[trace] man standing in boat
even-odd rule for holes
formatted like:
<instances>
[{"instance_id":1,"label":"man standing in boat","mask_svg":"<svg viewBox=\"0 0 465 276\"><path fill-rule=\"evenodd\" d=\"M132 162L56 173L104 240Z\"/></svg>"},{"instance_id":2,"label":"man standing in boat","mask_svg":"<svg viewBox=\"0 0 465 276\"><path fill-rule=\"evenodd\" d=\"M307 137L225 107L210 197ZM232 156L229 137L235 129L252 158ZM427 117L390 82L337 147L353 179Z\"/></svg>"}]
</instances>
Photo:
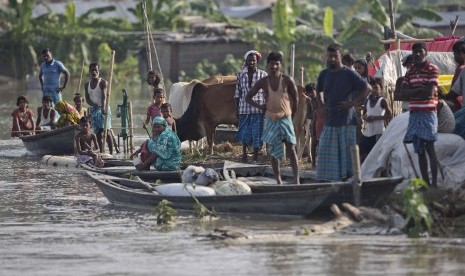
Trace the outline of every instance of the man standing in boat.
<instances>
[{"instance_id":1,"label":"man standing in boat","mask_svg":"<svg viewBox=\"0 0 465 276\"><path fill-rule=\"evenodd\" d=\"M108 82L102 78L99 77L100 74L99 69L100 68L98 63L91 63L89 66L89 72L91 79L84 84L85 92L85 98L90 107L88 110L91 117L92 128L97 136L97 140L99 145L100 151L103 152L103 135L105 119L105 115L108 111L107 122L107 141L110 153L111 155L113 152L113 145L118 153L111 128L111 109L106 110L106 107Z\"/></svg>"},{"instance_id":2,"label":"man standing in boat","mask_svg":"<svg viewBox=\"0 0 465 276\"><path fill-rule=\"evenodd\" d=\"M277 52L272 52L267 56L268 75L258 80L250 90L245 99L247 103L264 111L265 117L263 135L263 141L267 143L270 147L271 160L274 174L278 184L282 184L280 169L280 159L284 158L283 141L286 147L286 151L289 157L294 176L294 183L300 184L299 175L299 166L295 147L296 139L291 115L296 113L298 104L297 89L293 79L281 72L283 60L282 54ZM254 101L254 97L259 91L263 91L265 99L265 103L260 104Z\"/></svg>"},{"instance_id":3,"label":"man standing in boat","mask_svg":"<svg viewBox=\"0 0 465 276\"><path fill-rule=\"evenodd\" d=\"M44 60L40 66L39 80L41 85L43 96L51 96L53 103L53 107L58 101L62 100L62 96L61 92L66 88L70 75L63 63L53 58L52 52L48 48L42 49L42 56ZM60 80L61 74L64 74L65 78L62 86L60 86Z\"/></svg>"}]
</instances>

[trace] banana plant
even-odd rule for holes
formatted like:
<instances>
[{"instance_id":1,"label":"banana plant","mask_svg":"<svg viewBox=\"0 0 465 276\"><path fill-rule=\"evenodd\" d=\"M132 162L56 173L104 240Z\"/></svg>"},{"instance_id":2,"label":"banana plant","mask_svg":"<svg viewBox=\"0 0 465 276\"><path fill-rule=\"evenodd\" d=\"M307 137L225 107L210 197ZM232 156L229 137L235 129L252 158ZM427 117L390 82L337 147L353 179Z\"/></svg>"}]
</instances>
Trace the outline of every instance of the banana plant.
<instances>
[{"instance_id":1,"label":"banana plant","mask_svg":"<svg viewBox=\"0 0 465 276\"><path fill-rule=\"evenodd\" d=\"M357 50L359 53L372 52L379 53L383 51L382 45L378 43L366 43L366 41L378 41L383 38L383 26L390 26L388 13L380 0L357 0L349 10L347 18L351 18L350 22L342 22L342 30L336 38L345 48ZM410 36L418 38L433 37L440 36L439 32L426 28L415 28L411 23L413 19L420 18L437 21L442 18L430 7L410 7L403 5L401 0L395 0L393 4L394 8L393 13L395 16L395 22L396 30L400 31Z\"/></svg>"},{"instance_id":2,"label":"banana plant","mask_svg":"<svg viewBox=\"0 0 465 276\"><path fill-rule=\"evenodd\" d=\"M0 33L0 61L5 64L10 68L13 75L16 79L24 79L27 73L33 73L33 68L36 68L37 62L37 56L34 50L33 29L34 23L31 19L34 6L34 0L9 0L9 6L0 8L0 26L3 26L4 31Z\"/></svg>"}]
</instances>

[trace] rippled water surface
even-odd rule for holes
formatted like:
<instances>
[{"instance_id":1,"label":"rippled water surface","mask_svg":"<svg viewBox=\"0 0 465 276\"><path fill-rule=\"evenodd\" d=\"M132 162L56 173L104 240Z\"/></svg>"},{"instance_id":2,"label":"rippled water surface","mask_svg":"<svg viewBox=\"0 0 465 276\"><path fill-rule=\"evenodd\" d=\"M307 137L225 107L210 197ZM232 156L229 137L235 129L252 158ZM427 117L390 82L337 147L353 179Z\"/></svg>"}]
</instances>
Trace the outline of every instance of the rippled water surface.
<instances>
[{"instance_id":1,"label":"rippled water surface","mask_svg":"<svg viewBox=\"0 0 465 276\"><path fill-rule=\"evenodd\" d=\"M46 167L40 162L40 158L28 156L20 140L8 138L11 107L17 95L11 95L6 103L1 101L0 134L0 275L355 275L465 275L465 242L461 239L426 239L412 240L404 237L360 236L323 236L295 238L260 238L227 244L203 237L217 227L233 227L258 237L268 234L288 235L293 233L303 225L308 225L316 222L279 217L221 216L216 221L198 221L189 213L181 213L176 224L170 227L156 225L155 213L118 208L110 205L95 185L79 170ZM141 96L138 102L145 102ZM141 132L139 139L144 139Z\"/></svg>"}]
</instances>

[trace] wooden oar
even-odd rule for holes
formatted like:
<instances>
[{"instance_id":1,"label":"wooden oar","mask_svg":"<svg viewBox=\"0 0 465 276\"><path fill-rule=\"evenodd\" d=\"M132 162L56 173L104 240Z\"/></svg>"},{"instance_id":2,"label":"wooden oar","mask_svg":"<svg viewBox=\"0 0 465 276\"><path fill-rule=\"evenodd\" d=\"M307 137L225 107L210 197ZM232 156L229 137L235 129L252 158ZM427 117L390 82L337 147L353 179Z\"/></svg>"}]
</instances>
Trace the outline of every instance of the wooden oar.
<instances>
[{"instance_id":1,"label":"wooden oar","mask_svg":"<svg viewBox=\"0 0 465 276\"><path fill-rule=\"evenodd\" d=\"M155 191L154 187L153 187L148 183L142 180L139 176L135 176L134 179L136 181L142 185L149 191L153 193L159 194Z\"/></svg>"},{"instance_id":2,"label":"wooden oar","mask_svg":"<svg viewBox=\"0 0 465 276\"><path fill-rule=\"evenodd\" d=\"M115 56L115 52L113 49L111 53L110 64L110 73L108 82L107 97L106 104L104 120L104 128L102 146L102 153L105 153L106 141L107 136L108 124L107 120L108 118L108 114L111 92L111 88L113 73L113 69Z\"/></svg>"},{"instance_id":3,"label":"wooden oar","mask_svg":"<svg viewBox=\"0 0 465 276\"><path fill-rule=\"evenodd\" d=\"M143 128L146 130L147 134L151 140L151 136L147 128L148 127ZM145 125L145 123L141 118L143 125Z\"/></svg>"},{"instance_id":4,"label":"wooden oar","mask_svg":"<svg viewBox=\"0 0 465 276\"><path fill-rule=\"evenodd\" d=\"M12 133L16 133L31 132L48 132L52 130L19 130L17 131L9 131Z\"/></svg>"}]
</instances>

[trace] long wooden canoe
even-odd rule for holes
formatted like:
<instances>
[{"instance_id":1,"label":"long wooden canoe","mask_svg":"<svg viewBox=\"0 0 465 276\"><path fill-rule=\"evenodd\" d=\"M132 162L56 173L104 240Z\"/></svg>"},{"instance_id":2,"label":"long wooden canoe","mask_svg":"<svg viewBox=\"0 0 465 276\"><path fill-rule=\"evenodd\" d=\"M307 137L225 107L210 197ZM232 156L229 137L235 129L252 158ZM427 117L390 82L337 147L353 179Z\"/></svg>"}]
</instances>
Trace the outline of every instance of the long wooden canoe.
<instances>
[{"instance_id":1,"label":"long wooden canoe","mask_svg":"<svg viewBox=\"0 0 465 276\"><path fill-rule=\"evenodd\" d=\"M19 137L22 141L27 150L32 154L41 156L44 155L72 155L74 152L74 136L78 133L79 129L79 125L74 125L43 132L33 135L23 136Z\"/></svg>"},{"instance_id":2,"label":"long wooden canoe","mask_svg":"<svg viewBox=\"0 0 465 276\"><path fill-rule=\"evenodd\" d=\"M340 204L345 202L354 204L353 189L353 183L350 181L326 182L319 182L298 185L294 184L285 183L282 185L277 185L275 179L267 177L256 176L254 177L238 178L247 183L251 188L253 193L263 193L291 191L300 191L318 189L329 187L338 187L339 192L329 195L318 208L321 211L328 211L330 206L333 204ZM382 207L387 204L390 197L397 185L402 182L403 177L399 176L400 177L385 177L372 179L363 181L361 187L361 199L360 203L362 206L375 207Z\"/></svg>"},{"instance_id":3,"label":"long wooden canoe","mask_svg":"<svg viewBox=\"0 0 465 276\"><path fill-rule=\"evenodd\" d=\"M226 213L241 213L258 214L277 215L310 216L315 209L330 195L338 190L337 186L311 190L267 193L246 195L224 196L206 196L196 197L199 201L209 209L214 208L217 212ZM164 199L168 200L173 208L185 210L192 210L195 202L193 198L189 196L162 196L149 191L137 181L91 172L86 172L101 190L110 203L121 206L153 210L158 203Z\"/></svg>"}]
</instances>

